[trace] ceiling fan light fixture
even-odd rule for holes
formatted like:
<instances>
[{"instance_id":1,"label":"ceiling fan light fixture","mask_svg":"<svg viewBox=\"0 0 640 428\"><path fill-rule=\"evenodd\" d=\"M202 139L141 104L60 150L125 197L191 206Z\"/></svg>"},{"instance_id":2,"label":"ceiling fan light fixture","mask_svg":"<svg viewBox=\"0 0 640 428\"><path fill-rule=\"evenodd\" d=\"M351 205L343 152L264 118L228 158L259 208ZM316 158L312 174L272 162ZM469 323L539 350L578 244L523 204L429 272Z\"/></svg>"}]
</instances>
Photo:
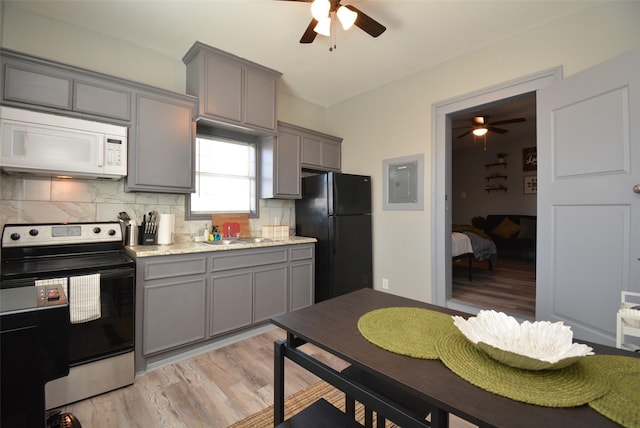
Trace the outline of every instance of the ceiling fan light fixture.
<instances>
[{"instance_id":1,"label":"ceiling fan light fixture","mask_svg":"<svg viewBox=\"0 0 640 428\"><path fill-rule=\"evenodd\" d=\"M330 36L331 18L328 16L320 20L318 20L318 24L314 27L314 31L319 34L329 37Z\"/></svg>"},{"instance_id":2,"label":"ceiling fan light fixture","mask_svg":"<svg viewBox=\"0 0 640 428\"><path fill-rule=\"evenodd\" d=\"M487 128L477 128L472 131L472 133L476 136L482 136L486 134L487 134L488 130Z\"/></svg>"},{"instance_id":3,"label":"ceiling fan light fixture","mask_svg":"<svg viewBox=\"0 0 640 428\"><path fill-rule=\"evenodd\" d=\"M328 17L330 12L331 4L329 0L314 0L311 5L311 13L314 19L320 22L322 20Z\"/></svg>"},{"instance_id":4,"label":"ceiling fan light fixture","mask_svg":"<svg viewBox=\"0 0 640 428\"><path fill-rule=\"evenodd\" d=\"M344 6L340 6L337 11L337 16L344 30L347 30L352 27L356 20L358 15L357 12L351 10Z\"/></svg>"}]
</instances>

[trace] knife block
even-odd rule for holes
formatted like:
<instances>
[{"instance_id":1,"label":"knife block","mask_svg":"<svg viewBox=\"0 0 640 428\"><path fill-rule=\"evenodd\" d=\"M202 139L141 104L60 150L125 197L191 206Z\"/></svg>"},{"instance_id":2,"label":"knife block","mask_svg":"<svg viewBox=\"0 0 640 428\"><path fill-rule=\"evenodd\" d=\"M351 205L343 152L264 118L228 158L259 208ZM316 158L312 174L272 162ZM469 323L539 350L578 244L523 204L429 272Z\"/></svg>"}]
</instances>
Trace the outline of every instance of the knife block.
<instances>
[{"instance_id":1,"label":"knife block","mask_svg":"<svg viewBox=\"0 0 640 428\"><path fill-rule=\"evenodd\" d=\"M138 244L141 245L155 245L157 242L157 234L154 232L144 232L144 226L138 226Z\"/></svg>"}]
</instances>

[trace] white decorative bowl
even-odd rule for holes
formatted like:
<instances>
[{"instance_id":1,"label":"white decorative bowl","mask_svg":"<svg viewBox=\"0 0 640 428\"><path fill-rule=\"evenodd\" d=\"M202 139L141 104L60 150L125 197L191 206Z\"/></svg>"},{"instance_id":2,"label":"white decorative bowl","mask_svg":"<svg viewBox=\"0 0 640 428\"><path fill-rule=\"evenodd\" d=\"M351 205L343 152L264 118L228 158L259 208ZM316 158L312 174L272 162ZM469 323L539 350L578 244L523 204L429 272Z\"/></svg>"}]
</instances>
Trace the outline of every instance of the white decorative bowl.
<instances>
[{"instance_id":1,"label":"white decorative bowl","mask_svg":"<svg viewBox=\"0 0 640 428\"><path fill-rule=\"evenodd\" d=\"M469 340L495 360L513 367L531 370L559 369L568 366L586 355L593 355L592 348L584 344L572 343L573 335L570 327L560 322L553 323L546 321L531 322L525 321L521 324L514 318L503 313L490 310L482 310L476 316L465 319L459 316L453 316L454 324Z\"/></svg>"}]
</instances>

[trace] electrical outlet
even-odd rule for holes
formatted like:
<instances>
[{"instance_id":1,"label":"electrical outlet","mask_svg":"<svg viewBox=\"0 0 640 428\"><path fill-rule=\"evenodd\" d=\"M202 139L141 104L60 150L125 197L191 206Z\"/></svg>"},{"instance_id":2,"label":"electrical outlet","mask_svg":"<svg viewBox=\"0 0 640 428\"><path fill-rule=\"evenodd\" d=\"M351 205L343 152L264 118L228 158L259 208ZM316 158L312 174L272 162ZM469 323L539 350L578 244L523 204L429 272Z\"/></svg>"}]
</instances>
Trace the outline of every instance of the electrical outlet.
<instances>
[{"instance_id":1,"label":"electrical outlet","mask_svg":"<svg viewBox=\"0 0 640 428\"><path fill-rule=\"evenodd\" d=\"M382 288L386 290L390 289L389 288L389 284L388 279L384 278L382 280Z\"/></svg>"}]
</instances>

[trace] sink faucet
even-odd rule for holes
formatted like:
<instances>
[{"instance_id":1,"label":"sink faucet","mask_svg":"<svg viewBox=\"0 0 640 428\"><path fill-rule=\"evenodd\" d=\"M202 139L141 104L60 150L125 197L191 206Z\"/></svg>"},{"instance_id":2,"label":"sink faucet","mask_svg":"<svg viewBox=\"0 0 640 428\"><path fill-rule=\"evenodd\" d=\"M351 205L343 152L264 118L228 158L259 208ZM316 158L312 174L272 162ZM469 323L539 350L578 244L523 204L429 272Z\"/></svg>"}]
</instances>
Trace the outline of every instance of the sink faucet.
<instances>
[{"instance_id":1,"label":"sink faucet","mask_svg":"<svg viewBox=\"0 0 640 428\"><path fill-rule=\"evenodd\" d=\"M228 225L227 228L227 235L229 238L233 238L232 233L232 229L230 225Z\"/></svg>"}]
</instances>

